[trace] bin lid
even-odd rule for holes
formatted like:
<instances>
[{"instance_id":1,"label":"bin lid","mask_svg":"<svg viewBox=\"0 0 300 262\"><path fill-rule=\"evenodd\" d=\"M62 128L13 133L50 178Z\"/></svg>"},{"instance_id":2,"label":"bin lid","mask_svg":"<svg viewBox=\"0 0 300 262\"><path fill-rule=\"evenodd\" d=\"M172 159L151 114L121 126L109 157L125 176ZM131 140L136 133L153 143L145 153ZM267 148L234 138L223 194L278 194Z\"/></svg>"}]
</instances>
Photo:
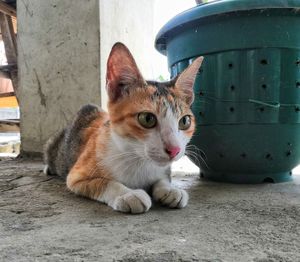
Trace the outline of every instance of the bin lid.
<instances>
[{"instance_id":1,"label":"bin lid","mask_svg":"<svg viewBox=\"0 0 300 262\"><path fill-rule=\"evenodd\" d=\"M208 17L227 13L232 12L252 10L259 9L294 8L296 12L300 12L300 0L217 0L209 3L201 4L197 6L187 10L177 15L168 22L162 28L158 33L155 40L155 48L162 54L166 55L166 44L169 37L174 35L178 32L182 30L182 27L192 24L198 20Z\"/></svg>"}]
</instances>

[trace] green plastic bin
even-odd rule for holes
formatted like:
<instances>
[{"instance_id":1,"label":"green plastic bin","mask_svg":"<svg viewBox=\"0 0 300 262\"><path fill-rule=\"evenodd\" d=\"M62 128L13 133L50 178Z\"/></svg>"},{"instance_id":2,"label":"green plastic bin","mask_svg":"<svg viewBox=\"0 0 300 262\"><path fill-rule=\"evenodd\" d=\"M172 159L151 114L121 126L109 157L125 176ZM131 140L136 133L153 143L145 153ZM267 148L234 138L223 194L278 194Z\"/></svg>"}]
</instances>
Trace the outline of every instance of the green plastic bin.
<instances>
[{"instance_id":1,"label":"green plastic bin","mask_svg":"<svg viewBox=\"0 0 300 262\"><path fill-rule=\"evenodd\" d=\"M300 156L300 0L223 0L197 6L178 15L168 22L159 32L156 39L156 49L167 57L172 78L181 72L197 57L201 55L205 56L202 68L199 71L194 88L195 100L192 108L197 120L197 130L191 142L196 148L198 158L193 160L200 165L202 177L219 181L242 183L281 182L291 180L291 170L299 164Z\"/></svg>"}]
</instances>

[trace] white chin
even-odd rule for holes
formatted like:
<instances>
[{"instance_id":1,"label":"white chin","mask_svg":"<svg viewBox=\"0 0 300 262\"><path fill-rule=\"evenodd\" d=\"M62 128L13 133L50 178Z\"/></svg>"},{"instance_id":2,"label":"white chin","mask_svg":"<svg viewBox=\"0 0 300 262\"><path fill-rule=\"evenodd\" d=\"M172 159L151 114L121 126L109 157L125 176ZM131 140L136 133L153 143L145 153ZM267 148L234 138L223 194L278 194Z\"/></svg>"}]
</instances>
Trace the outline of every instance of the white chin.
<instances>
[{"instance_id":1,"label":"white chin","mask_svg":"<svg viewBox=\"0 0 300 262\"><path fill-rule=\"evenodd\" d=\"M161 158L156 156L152 156L148 155L148 158L152 160L154 164L160 167L163 167L171 165L171 164L173 161L166 157L161 157Z\"/></svg>"},{"instance_id":2,"label":"white chin","mask_svg":"<svg viewBox=\"0 0 300 262\"><path fill-rule=\"evenodd\" d=\"M166 162L156 162L158 166L163 167L165 167L171 165L172 162L170 161Z\"/></svg>"},{"instance_id":3,"label":"white chin","mask_svg":"<svg viewBox=\"0 0 300 262\"><path fill-rule=\"evenodd\" d=\"M167 160L163 161L159 160L161 161L155 160L153 158L153 161L156 165L160 167L164 167L169 165L173 162L171 160Z\"/></svg>"}]
</instances>

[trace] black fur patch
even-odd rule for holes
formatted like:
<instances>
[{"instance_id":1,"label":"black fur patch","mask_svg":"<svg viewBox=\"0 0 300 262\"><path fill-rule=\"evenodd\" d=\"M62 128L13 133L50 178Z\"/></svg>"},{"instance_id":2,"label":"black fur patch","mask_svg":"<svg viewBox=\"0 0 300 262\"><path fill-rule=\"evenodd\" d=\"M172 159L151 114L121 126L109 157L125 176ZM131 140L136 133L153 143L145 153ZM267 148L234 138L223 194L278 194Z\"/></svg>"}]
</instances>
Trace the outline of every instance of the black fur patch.
<instances>
[{"instance_id":1,"label":"black fur patch","mask_svg":"<svg viewBox=\"0 0 300 262\"><path fill-rule=\"evenodd\" d=\"M71 124L51 138L48 141L45 147L44 158L45 162L48 166L47 173L54 174L58 175L64 178L66 177L70 169L75 163L77 159L80 147L82 143L82 131L89 126L91 122L97 118L101 109L96 106L88 104L84 106L78 111L77 115Z\"/></svg>"}]
</instances>

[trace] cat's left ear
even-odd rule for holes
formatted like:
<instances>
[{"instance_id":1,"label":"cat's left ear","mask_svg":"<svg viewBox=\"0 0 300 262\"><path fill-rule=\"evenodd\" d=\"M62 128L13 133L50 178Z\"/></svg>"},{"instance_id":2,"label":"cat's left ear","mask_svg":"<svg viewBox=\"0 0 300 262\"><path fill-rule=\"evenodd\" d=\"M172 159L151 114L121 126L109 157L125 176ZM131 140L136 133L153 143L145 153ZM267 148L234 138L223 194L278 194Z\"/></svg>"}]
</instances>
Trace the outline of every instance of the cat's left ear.
<instances>
[{"instance_id":1,"label":"cat's left ear","mask_svg":"<svg viewBox=\"0 0 300 262\"><path fill-rule=\"evenodd\" d=\"M123 43L118 42L113 46L108 59L107 63L106 86L109 98L113 102L124 96L132 87L144 85L145 83L141 74L132 55L127 47Z\"/></svg>"},{"instance_id":2,"label":"cat's left ear","mask_svg":"<svg viewBox=\"0 0 300 262\"><path fill-rule=\"evenodd\" d=\"M186 102L190 105L193 103L194 99L194 95L193 88L194 84L198 71L201 66L202 62L204 58L203 57L199 57L193 61L191 65L182 72L177 79L175 83L175 88L177 88L181 90L184 94Z\"/></svg>"}]
</instances>

